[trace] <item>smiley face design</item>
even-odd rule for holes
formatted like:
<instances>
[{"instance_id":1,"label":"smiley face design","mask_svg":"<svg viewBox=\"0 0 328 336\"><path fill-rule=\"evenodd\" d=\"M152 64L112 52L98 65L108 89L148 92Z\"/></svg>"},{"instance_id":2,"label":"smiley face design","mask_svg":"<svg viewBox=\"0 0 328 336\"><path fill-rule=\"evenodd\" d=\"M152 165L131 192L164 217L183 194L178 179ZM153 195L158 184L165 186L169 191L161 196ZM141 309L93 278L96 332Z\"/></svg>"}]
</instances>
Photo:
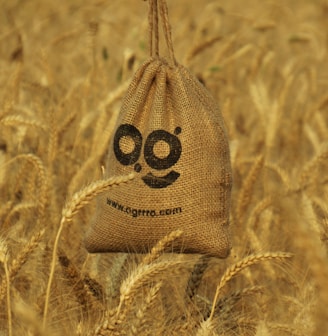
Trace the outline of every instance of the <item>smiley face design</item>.
<instances>
[{"instance_id":1,"label":"smiley face design","mask_svg":"<svg viewBox=\"0 0 328 336\"><path fill-rule=\"evenodd\" d=\"M164 130L156 130L151 132L146 139L143 150L144 160L149 167L158 171L169 169L178 162L182 152L181 142L177 136L181 133L181 127L175 127L174 135ZM141 133L134 125L127 124L120 125L115 134L113 147L116 158L121 164L126 166L134 164L134 169L137 173L141 172L143 167L138 162L141 154L143 143L143 139ZM172 169L170 172L163 176L158 176L150 172L141 177L144 183L151 188L165 188L171 185L179 178L180 174Z\"/></svg>"}]
</instances>

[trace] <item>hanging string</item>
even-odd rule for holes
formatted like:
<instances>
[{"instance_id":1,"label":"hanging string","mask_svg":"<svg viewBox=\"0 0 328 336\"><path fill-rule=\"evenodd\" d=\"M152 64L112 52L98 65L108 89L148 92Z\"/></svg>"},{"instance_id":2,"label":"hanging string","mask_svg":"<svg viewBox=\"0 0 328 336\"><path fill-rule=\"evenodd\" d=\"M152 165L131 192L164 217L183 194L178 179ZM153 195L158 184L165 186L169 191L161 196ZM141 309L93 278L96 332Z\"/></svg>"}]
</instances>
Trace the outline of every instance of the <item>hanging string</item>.
<instances>
[{"instance_id":1,"label":"hanging string","mask_svg":"<svg viewBox=\"0 0 328 336\"><path fill-rule=\"evenodd\" d=\"M149 24L149 43L150 55L151 57L155 55L157 58L159 55L159 33L158 20L159 22L158 13L158 7L157 0L149 0L149 12L148 16Z\"/></svg>"},{"instance_id":2,"label":"hanging string","mask_svg":"<svg viewBox=\"0 0 328 336\"><path fill-rule=\"evenodd\" d=\"M160 12L160 16L161 18L164 35L171 60L176 66L176 62L172 40L171 29L169 22L168 13L168 9L167 5L166 0L149 0L149 12L148 16L149 24L149 41L150 57L154 56L159 57L159 20L158 9Z\"/></svg>"},{"instance_id":3,"label":"hanging string","mask_svg":"<svg viewBox=\"0 0 328 336\"><path fill-rule=\"evenodd\" d=\"M159 0L160 5L160 9L163 26L164 35L166 40L166 42L169 52L170 57L175 66L177 62L175 58L173 45L172 38L170 23L169 22L168 9L167 5L166 0Z\"/></svg>"}]
</instances>

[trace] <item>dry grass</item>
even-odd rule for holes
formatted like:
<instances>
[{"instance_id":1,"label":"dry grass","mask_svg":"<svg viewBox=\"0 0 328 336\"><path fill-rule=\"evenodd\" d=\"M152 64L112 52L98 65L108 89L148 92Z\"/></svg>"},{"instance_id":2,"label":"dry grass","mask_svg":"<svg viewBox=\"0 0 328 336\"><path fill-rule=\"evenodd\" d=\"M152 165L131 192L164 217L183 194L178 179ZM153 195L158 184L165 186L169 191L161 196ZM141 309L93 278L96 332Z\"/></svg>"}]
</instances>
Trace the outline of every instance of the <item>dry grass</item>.
<instances>
[{"instance_id":1,"label":"dry grass","mask_svg":"<svg viewBox=\"0 0 328 336\"><path fill-rule=\"evenodd\" d=\"M0 304L0 335L257 335L306 335L323 336L328 328L328 205L327 151L328 141L328 5L327 0L247 1L197 0L168 1L176 58L191 69L220 103L229 133L234 179L231 219L233 250L226 260L196 255L180 255L168 253L172 245L183 233L178 230L165 237L145 256L124 253L88 255L83 246L83 238L95 208L94 195L115 183L123 183L134 176L102 181L102 174L108 142L112 135L121 100L136 68L148 57L147 6L145 2L132 0L74 0L59 5L55 2L35 0L25 2L14 0L1 2L0 27Z\"/></svg>"}]
</instances>

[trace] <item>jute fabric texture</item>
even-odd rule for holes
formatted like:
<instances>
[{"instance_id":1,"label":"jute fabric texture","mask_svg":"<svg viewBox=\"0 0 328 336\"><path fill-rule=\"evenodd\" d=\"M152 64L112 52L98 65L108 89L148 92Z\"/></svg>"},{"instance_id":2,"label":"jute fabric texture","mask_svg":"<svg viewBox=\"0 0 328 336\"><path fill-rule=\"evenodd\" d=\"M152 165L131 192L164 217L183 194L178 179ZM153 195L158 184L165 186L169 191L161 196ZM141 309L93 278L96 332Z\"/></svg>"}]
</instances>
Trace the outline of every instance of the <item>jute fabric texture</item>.
<instances>
[{"instance_id":1,"label":"jute fabric texture","mask_svg":"<svg viewBox=\"0 0 328 336\"><path fill-rule=\"evenodd\" d=\"M109 146L106 170L107 177L125 175L134 172L136 177L129 183L112 188L98 197L96 214L84 241L89 252L147 252L159 240L172 231L179 229L183 230L183 237L174 244L174 251L189 253L201 253L223 258L228 255L231 247L229 232L229 216L232 180L228 138L223 119L217 104L204 86L184 67L176 62L173 51L165 1L161 0L150 2L151 56L136 72L124 98L114 134ZM171 57L167 60L160 57L158 51L158 12L163 23L164 33Z\"/></svg>"}]
</instances>

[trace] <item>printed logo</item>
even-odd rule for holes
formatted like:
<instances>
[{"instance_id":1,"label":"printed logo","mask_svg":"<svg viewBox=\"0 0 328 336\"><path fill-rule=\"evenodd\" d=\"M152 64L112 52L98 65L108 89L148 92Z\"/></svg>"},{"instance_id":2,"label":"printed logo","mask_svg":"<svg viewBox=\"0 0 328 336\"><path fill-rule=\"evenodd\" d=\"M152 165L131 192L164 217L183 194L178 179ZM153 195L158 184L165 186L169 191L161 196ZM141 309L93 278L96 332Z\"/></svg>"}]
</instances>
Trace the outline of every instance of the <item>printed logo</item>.
<instances>
[{"instance_id":1,"label":"printed logo","mask_svg":"<svg viewBox=\"0 0 328 336\"><path fill-rule=\"evenodd\" d=\"M181 142L177 136L181 133L181 128L177 126L173 134L172 134L164 130L156 130L150 133L146 139L143 149L143 153L145 161L149 167L158 171L168 169L177 163L181 155L182 149ZM143 139L141 133L135 126L128 124L121 124L117 130L114 137L114 152L117 159L122 165L134 165L134 170L141 173L142 167L138 161L142 152ZM179 178L180 174L172 169L170 172L163 176L159 176L150 172L142 177L143 182L148 186L152 188L165 188L171 185Z\"/></svg>"}]
</instances>

